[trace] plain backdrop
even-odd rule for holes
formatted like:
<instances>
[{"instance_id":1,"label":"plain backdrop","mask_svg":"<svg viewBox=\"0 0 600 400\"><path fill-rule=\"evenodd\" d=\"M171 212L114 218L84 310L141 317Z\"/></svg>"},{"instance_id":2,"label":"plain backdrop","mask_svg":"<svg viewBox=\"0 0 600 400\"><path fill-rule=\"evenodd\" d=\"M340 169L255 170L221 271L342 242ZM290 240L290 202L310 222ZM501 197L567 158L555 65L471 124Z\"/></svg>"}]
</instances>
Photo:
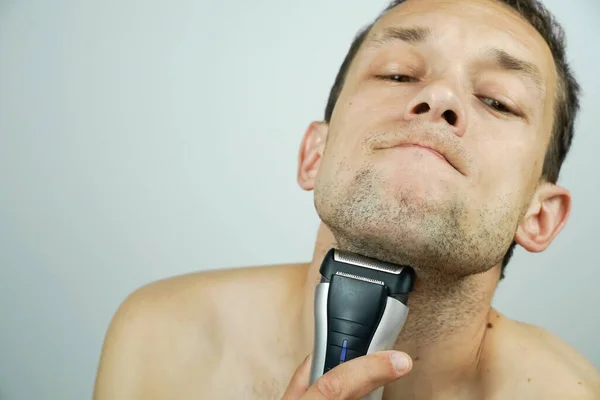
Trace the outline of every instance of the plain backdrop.
<instances>
[{"instance_id":1,"label":"plain backdrop","mask_svg":"<svg viewBox=\"0 0 600 400\"><path fill-rule=\"evenodd\" d=\"M354 34L381 11L386 1L346 0L260 1L182 0L166 2L145 0L93 1L0 1L0 399L90 399L104 335L115 310L129 293L150 281L193 271L310 260L318 222L310 193L302 192L295 182L297 153L302 134L312 120L321 119L328 91ZM585 92L575 140L560 182L573 193L573 211L565 229L545 253L530 254L518 249L493 303L510 317L540 325L563 338L600 367L600 256L598 240L598 149L600 145L600 87L599 68L600 4L595 0L545 0L567 29L570 59Z\"/></svg>"}]
</instances>

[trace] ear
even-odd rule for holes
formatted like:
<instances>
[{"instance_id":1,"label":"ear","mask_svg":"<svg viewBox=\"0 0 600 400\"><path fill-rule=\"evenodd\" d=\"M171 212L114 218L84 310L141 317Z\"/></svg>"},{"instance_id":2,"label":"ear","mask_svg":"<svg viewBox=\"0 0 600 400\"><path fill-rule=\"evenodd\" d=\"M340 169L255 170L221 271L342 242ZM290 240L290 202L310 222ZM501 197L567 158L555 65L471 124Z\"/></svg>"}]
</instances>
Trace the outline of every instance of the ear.
<instances>
[{"instance_id":1,"label":"ear","mask_svg":"<svg viewBox=\"0 0 600 400\"><path fill-rule=\"evenodd\" d=\"M298 172L297 179L301 188L305 190L313 190L315 185L315 180L320 163L324 150L328 129L328 125L323 122L312 122L304 134L301 144L298 160Z\"/></svg>"},{"instance_id":2,"label":"ear","mask_svg":"<svg viewBox=\"0 0 600 400\"><path fill-rule=\"evenodd\" d=\"M539 186L531 202L530 206L518 227L515 237L515 241L529 252L540 252L546 249L559 232L562 230L568 218L571 207L571 195L566 189L551 183L546 182Z\"/></svg>"}]
</instances>

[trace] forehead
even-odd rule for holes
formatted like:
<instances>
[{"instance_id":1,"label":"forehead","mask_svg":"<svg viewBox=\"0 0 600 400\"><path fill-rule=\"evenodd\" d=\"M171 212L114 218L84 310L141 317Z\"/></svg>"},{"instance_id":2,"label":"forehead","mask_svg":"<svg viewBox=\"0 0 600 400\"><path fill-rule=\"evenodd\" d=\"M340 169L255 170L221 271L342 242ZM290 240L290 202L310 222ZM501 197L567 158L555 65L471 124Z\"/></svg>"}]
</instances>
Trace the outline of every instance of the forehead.
<instances>
[{"instance_id":1,"label":"forehead","mask_svg":"<svg viewBox=\"0 0 600 400\"><path fill-rule=\"evenodd\" d=\"M509 6L497 0L408 0L386 13L372 28L367 38L367 42L377 42L380 37L384 35L387 29L397 27L425 27L430 33L430 44L442 50L448 56L456 55L457 59L467 57L471 54L476 57L480 51L491 46L502 49L508 53L537 66L546 84L550 85L556 80L556 72L553 59L549 47L543 38L531 24Z\"/></svg>"}]
</instances>

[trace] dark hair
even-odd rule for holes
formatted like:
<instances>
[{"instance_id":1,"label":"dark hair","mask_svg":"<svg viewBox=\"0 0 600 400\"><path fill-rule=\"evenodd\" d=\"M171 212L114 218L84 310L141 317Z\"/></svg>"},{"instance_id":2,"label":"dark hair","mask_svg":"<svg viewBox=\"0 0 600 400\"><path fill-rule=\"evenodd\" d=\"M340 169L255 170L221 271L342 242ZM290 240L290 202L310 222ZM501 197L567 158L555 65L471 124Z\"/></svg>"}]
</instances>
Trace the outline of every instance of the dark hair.
<instances>
[{"instance_id":1,"label":"dark hair","mask_svg":"<svg viewBox=\"0 0 600 400\"><path fill-rule=\"evenodd\" d=\"M574 132L574 124L579 108L580 87L576 80L566 59L566 43L564 30L551 13L537 0L496 0L513 8L539 32L550 48L554 61L558 77L557 95L555 101L554 119L551 138L546 153L543 166L541 179L553 183L557 182L562 164L570 148ZM344 84L350 66L365 39L376 22L390 10L407 0L396 0L391 2L375 21L360 31L355 37L337 75L329 96L325 112L325 122L329 123L334 109ZM512 242L503 259L500 279L504 279L504 271L513 254L517 242Z\"/></svg>"}]
</instances>

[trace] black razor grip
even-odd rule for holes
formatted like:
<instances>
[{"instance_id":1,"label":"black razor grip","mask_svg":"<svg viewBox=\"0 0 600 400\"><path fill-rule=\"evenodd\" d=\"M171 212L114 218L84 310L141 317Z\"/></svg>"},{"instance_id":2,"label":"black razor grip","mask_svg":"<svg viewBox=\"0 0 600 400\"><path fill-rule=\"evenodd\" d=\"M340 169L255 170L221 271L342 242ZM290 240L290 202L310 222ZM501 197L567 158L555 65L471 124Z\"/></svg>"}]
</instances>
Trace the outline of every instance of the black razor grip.
<instances>
[{"instance_id":1,"label":"black razor grip","mask_svg":"<svg viewBox=\"0 0 600 400\"><path fill-rule=\"evenodd\" d=\"M388 289L382 285L339 275L331 276L327 308L328 331L327 338L327 350L323 374L341 363L367 354L368 349L379 322L385 310L388 293Z\"/></svg>"},{"instance_id":2,"label":"black razor grip","mask_svg":"<svg viewBox=\"0 0 600 400\"><path fill-rule=\"evenodd\" d=\"M409 266L399 267L397 273L387 272L384 270L373 268L366 268L363 266L353 264L335 259L336 249L330 249L326 255L320 267L320 272L324 280L329 281L338 272L354 275L373 280L382 282L388 288L390 296L400 298L406 304L404 300L413 289L415 277L415 271ZM371 261L365 257L361 257L361 259Z\"/></svg>"}]
</instances>

